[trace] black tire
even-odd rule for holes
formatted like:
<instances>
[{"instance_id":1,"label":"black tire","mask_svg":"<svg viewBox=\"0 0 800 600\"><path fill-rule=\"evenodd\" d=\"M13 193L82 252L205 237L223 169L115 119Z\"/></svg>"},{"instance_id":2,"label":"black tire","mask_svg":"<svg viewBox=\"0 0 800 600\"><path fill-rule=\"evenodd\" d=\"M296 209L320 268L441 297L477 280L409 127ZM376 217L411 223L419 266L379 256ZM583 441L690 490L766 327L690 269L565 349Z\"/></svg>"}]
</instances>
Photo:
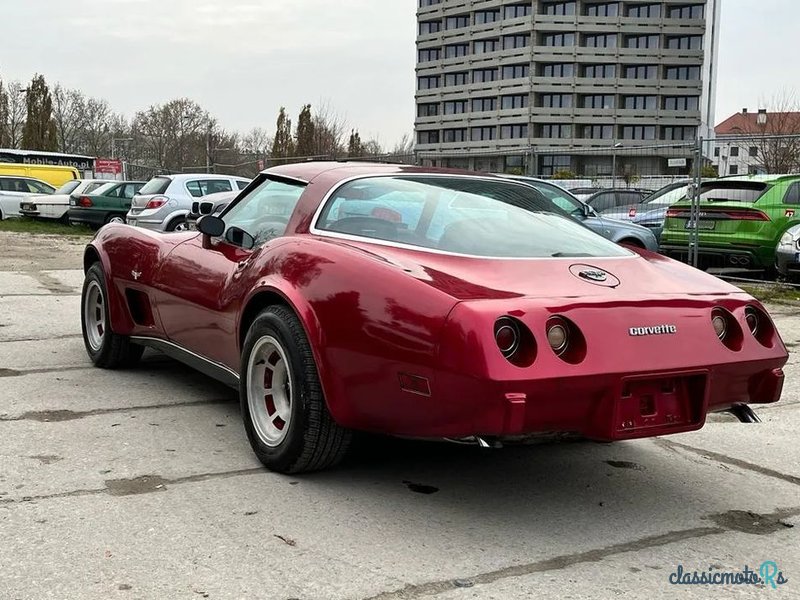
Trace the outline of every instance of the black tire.
<instances>
[{"instance_id":1,"label":"black tire","mask_svg":"<svg viewBox=\"0 0 800 600\"><path fill-rule=\"evenodd\" d=\"M640 249L646 249L644 243L636 239L632 238L628 238L621 240L617 243L621 245L626 245Z\"/></svg>"},{"instance_id":2,"label":"black tire","mask_svg":"<svg viewBox=\"0 0 800 600\"><path fill-rule=\"evenodd\" d=\"M346 454L352 438L352 432L336 424L329 413L321 387L315 361L307 338L301 323L292 310L280 305L274 305L266 308L258 315L250 327L245 340L241 362L240 398L244 425L248 438L257 457L270 470L282 473L296 473L320 470L336 465ZM291 388L291 416L284 439L274 445L269 445L261 439L254 425L248 395L248 367L254 347L267 336L279 342L289 364L289 380Z\"/></svg>"},{"instance_id":3,"label":"black tire","mask_svg":"<svg viewBox=\"0 0 800 600\"><path fill-rule=\"evenodd\" d=\"M125 216L117 213L111 213L106 216L104 223L107 224L114 222L125 223ZM121 218L121 221L116 220Z\"/></svg>"},{"instance_id":4,"label":"black tire","mask_svg":"<svg viewBox=\"0 0 800 600\"><path fill-rule=\"evenodd\" d=\"M144 347L131 343L129 337L116 334L111 330L107 301L108 295L101 263L96 262L87 271L83 287L81 299L81 323L84 342L87 353L96 367L107 369L115 369L131 367L137 363L143 354ZM87 309L86 304L90 296L88 291L97 285L102 293L102 308L105 312L104 325L99 343L92 343L87 328Z\"/></svg>"},{"instance_id":5,"label":"black tire","mask_svg":"<svg viewBox=\"0 0 800 600\"><path fill-rule=\"evenodd\" d=\"M68 212L67 212L59 219L58 220L59 223L65 225L71 225L70 221Z\"/></svg>"},{"instance_id":6,"label":"black tire","mask_svg":"<svg viewBox=\"0 0 800 600\"><path fill-rule=\"evenodd\" d=\"M174 232L179 226L183 225L187 225L187 219L184 217L177 217L170 221L166 229L166 231L170 232Z\"/></svg>"}]
</instances>

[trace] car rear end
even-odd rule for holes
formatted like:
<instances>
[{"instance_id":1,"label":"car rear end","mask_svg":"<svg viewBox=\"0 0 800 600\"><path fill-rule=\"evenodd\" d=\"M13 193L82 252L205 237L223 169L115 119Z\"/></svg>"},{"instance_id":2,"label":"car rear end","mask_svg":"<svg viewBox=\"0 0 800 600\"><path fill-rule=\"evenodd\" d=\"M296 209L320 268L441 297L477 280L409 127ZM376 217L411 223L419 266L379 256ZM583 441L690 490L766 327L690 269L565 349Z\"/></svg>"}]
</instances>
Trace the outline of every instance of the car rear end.
<instances>
[{"instance_id":1,"label":"car rear end","mask_svg":"<svg viewBox=\"0 0 800 600\"><path fill-rule=\"evenodd\" d=\"M660 251L670 257L686 261L695 230L697 233L698 253L701 268L723 268L766 269L773 266L778 239L781 235L786 214L777 215L771 209L770 191L773 187L772 183L756 180L727 180L723 179L702 185L697 217L693 218L691 202L685 201L674 205L667 210L661 240Z\"/></svg>"},{"instance_id":2,"label":"car rear end","mask_svg":"<svg viewBox=\"0 0 800 600\"><path fill-rule=\"evenodd\" d=\"M429 433L452 437L468 437L472 435L503 440L550 434L572 434L600 441L615 441L678 433L701 429L708 413L730 410L743 405L778 402L782 391L786 350L770 318L760 305L744 294L694 296L644 295L636 302L618 302L613 294L584 298L577 304L572 298L533 298L463 302L452 310L440 340L441 369L433 385L433 395L445 402L436 405L439 429Z\"/></svg>"},{"instance_id":3,"label":"car rear end","mask_svg":"<svg viewBox=\"0 0 800 600\"><path fill-rule=\"evenodd\" d=\"M168 176L156 176L147 183L132 199L130 209L126 216L126 222L131 225L159 231L164 231L168 225L168 218L174 210L175 199L169 195L169 191L175 182L173 178Z\"/></svg>"}]
</instances>

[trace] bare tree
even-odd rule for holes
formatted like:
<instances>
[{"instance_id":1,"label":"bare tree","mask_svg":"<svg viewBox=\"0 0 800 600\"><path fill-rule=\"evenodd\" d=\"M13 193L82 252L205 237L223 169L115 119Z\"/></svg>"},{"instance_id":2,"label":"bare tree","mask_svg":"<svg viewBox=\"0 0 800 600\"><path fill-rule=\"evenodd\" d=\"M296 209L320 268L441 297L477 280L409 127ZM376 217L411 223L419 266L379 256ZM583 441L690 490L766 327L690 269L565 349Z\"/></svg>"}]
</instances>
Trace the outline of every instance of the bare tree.
<instances>
[{"instance_id":1,"label":"bare tree","mask_svg":"<svg viewBox=\"0 0 800 600\"><path fill-rule=\"evenodd\" d=\"M241 138L240 147L243 154L251 155L259 159L263 159L267 157L272 146L272 138L265 129L256 127L252 129Z\"/></svg>"},{"instance_id":2,"label":"bare tree","mask_svg":"<svg viewBox=\"0 0 800 600\"><path fill-rule=\"evenodd\" d=\"M346 153L347 148L345 142L349 129L346 117L334 109L329 100L321 100L314 112L313 122L314 126L314 155L335 158Z\"/></svg>"},{"instance_id":3,"label":"bare tree","mask_svg":"<svg viewBox=\"0 0 800 600\"><path fill-rule=\"evenodd\" d=\"M399 141L395 143L390 152L393 155L411 155L414 151L414 139L413 134L405 133Z\"/></svg>"},{"instance_id":4,"label":"bare tree","mask_svg":"<svg viewBox=\"0 0 800 600\"><path fill-rule=\"evenodd\" d=\"M1 77L0 79L0 148L7 146L8 112L8 97Z\"/></svg>"},{"instance_id":5,"label":"bare tree","mask_svg":"<svg viewBox=\"0 0 800 600\"><path fill-rule=\"evenodd\" d=\"M66 153L84 151L82 147L82 139L83 130L86 126L87 116L87 104L86 99L80 91L66 88L58 83L53 90L53 117L55 121L59 150Z\"/></svg>"},{"instance_id":6,"label":"bare tree","mask_svg":"<svg viewBox=\"0 0 800 600\"><path fill-rule=\"evenodd\" d=\"M739 129L743 137L757 152L755 159L759 167L771 174L796 172L800 167L800 102L795 91L785 90L773 96L770 101L761 104L768 107L755 114L745 115L741 122Z\"/></svg>"},{"instance_id":7,"label":"bare tree","mask_svg":"<svg viewBox=\"0 0 800 600\"><path fill-rule=\"evenodd\" d=\"M17 81L12 81L7 87L8 108L6 133L7 135L7 143L10 148L19 148L21 144L25 124L27 115L26 96L26 89Z\"/></svg>"}]
</instances>

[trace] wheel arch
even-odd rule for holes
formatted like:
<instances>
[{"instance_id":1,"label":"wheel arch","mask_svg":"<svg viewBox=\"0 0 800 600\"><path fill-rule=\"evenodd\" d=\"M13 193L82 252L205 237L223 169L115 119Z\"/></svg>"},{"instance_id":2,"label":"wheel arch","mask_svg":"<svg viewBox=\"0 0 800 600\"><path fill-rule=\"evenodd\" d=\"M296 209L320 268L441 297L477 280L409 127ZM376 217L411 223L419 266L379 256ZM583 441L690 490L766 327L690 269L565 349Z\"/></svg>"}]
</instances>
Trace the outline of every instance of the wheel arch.
<instances>
[{"instance_id":1,"label":"wheel arch","mask_svg":"<svg viewBox=\"0 0 800 600\"><path fill-rule=\"evenodd\" d=\"M276 305L284 306L293 312L300 322L309 343L316 365L319 378L326 404L330 413L336 422L340 422L338 416L342 414L337 410L340 406L333 396L335 388L330 378L330 374L320 349L323 342L322 330L315 312L310 304L286 282L269 282L254 289L243 303L237 325L237 344L240 356L248 330L259 313L269 306Z\"/></svg>"},{"instance_id":2,"label":"wheel arch","mask_svg":"<svg viewBox=\"0 0 800 600\"><path fill-rule=\"evenodd\" d=\"M168 217L166 221L164 228L168 231L170 227L175 221L180 219L187 220L188 215L190 214L190 210L186 209L179 209L172 212Z\"/></svg>"},{"instance_id":3,"label":"wheel arch","mask_svg":"<svg viewBox=\"0 0 800 600\"><path fill-rule=\"evenodd\" d=\"M632 246L641 249L646 249L646 246L643 241L637 238L626 236L616 242L616 243L621 244Z\"/></svg>"},{"instance_id":4,"label":"wheel arch","mask_svg":"<svg viewBox=\"0 0 800 600\"><path fill-rule=\"evenodd\" d=\"M130 319L126 305L121 295L118 291L111 276L112 268L108 254L101 248L92 243L85 248L83 258L83 266L84 274L88 273L89 269L95 264L100 264L108 296L108 302L109 312L108 317L112 332L128 332L133 326L132 320Z\"/></svg>"}]
</instances>

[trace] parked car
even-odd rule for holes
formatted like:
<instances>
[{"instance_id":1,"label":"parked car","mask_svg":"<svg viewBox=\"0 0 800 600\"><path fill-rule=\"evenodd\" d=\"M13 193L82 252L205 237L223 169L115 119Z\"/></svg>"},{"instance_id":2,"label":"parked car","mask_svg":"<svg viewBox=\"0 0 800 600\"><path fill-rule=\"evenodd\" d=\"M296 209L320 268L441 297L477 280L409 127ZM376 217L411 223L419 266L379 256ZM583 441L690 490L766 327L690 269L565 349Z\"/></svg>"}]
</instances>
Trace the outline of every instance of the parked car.
<instances>
[{"instance_id":1,"label":"parked car","mask_svg":"<svg viewBox=\"0 0 800 600\"><path fill-rule=\"evenodd\" d=\"M52 186L60 186L72 180L80 179L80 174L77 168L69 166L32 164L24 163L0 163L0 176L7 176L31 178L42 181Z\"/></svg>"},{"instance_id":2,"label":"parked car","mask_svg":"<svg viewBox=\"0 0 800 600\"><path fill-rule=\"evenodd\" d=\"M581 199L584 202L600 213L611 208L627 205L641 203L645 197L651 193L651 191L635 189L606 189Z\"/></svg>"},{"instance_id":3,"label":"parked car","mask_svg":"<svg viewBox=\"0 0 800 600\"><path fill-rule=\"evenodd\" d=\"M568 190L572 195L580 200L584 200L589 197L596 193L601 192L607 188L595 187L577 187L575 188L568 188Z\"/></svg>"},{"instance_id":4,"label":"parked car","mask_svg":"<svg viewBox=\"0 0 800 600\"><path fill-rule=\"evenodd\" d=\"M70 198L90 193L108 182L108 180L71 180L60 187L51 195L32 197L20 203L20 213L25 216L38 219L56 220L65 223L69 222L68 214L70 203Z\"/></svg>"},{"instance_id":5,"label":"parked car","mask_svg":"<svg viewBox=\"0 0 800 600\"><path fill-rule=\"evenodd\" d=\"M800 223L800 175L754 175L756 176L727 177L704 182L699 189L699 219L691 220L691 204L688 199L668 209L661 241L661 251L670 257L687 260L692 230L698 229L698 255L701 268L718 267L772 270L775 265L778 243L789 228Z\"/></svg>"},{"instance_id":6,"label":"parked car","mask_svg":"<svg viewBox=\"0 0 800 600\"><path fill-rule=\"evenodd\" d=\"M7 176L0 175L0 220L12 217L20 217L20 204L23 200L32 196L52 194L55 190L54 187L40 180L27 177Z\"/></svg>"},{"instance_id":7,"label":"parked car","mask_svg":"<svg viewBox=\"0 0 800 600\"><path fill-rule=\"evenodd\" d=\"M643 199L641 203L621 206L605 210L601 214L607 217L619 220L627 220L650 229L659 241L668 208L674 204L686 198L688 186L691 182L688 179L673 183L669 184Z\"/></svg>"},{"instance_id":8,"label":"parked car","mask_svg":"<svg viewBox=\"0 0 800 600\"><path fill-rule=\"evenodd\" d=\"M70 223L84 224L94 228L98 228L107 223L125 223L125 217L131 205L132 198L147 183L142 181L115 181L106 183L89 193L77 195L73 194L70 198L68 216Z\"/></svg>"},{"instance_id":9,"label":"parked car","mask_svg":"<svg viewBox=\"0 0 800 600\"><path fill-rule=\"evenodd\" d=\"M616 220L600 215L591 207L578 199L566 190L550 182L528 177L503 175L503 177L526 183L539 191L550 202L559 209L595 232L612 241L646 249L654 252L658 251L658 244L653 234L645 228L637 225Z\"/></svg>"},{"instance_id":10,"label":"parked car","mask_svg":"<svg viewBox=\"0 0 800 600\"><path fill-rule=\"evenodd\" d=\"M779 242L776 252L776 269L782 277L791 281L797 281L800 271L800 224L792 226L784 233Z\"/></svg>"},{"instance_id":11,"label":"parked car","mask_svg":"<svg viewBox=\"0 0 800 600\"><path fill-rule=\"evenodd\" d=\"M118 368L133 365L149 345L239 389L244 427L256 456L271 470L288 473L322 469L337 463L346 453L354 429L407 437L450 439L489 446L555 432L570 432L601 441L629 440L701 429L709 412L732 411L742 420L756 419L749 405L779 401L788 353L763 305L729 283L664 257L633 252L550 210L539 192L522 182L483 175L399 165L308 162L268 169L219 216L205 216L197 223L200 231L155 235L127 225L106 225L87 246L80 312L86 352L97 367Z\"/></svg>"},{"instance_id":12,"label":"parked car","mask_svg":"<svg viewBox=\"0 0 800 600\"><path fill-rule=\"evenodd\" d=\"M190 212L187 216L187 228L190 230L196 230L196 225L199 218L206 215L219 215L241 191L237 190L232 192L219 192L205 196L199 200L193 202Z\"/></svg>"},{"instance_id":13,"label":"parked car","mask_svg":"<svg viewBox=\"0 0 800 600\"><path fill-rule=\"evenodd\" d=\"M247 179L233 176L206 174L182 174L178 175L159 175L150 180L133 199L131 208L126 217L128 224L159 231L183 231L187 229L187 217L190 212L194 200L213 193L234 191L243 189L251 182Z\"/></svg>"}]
</instances>

